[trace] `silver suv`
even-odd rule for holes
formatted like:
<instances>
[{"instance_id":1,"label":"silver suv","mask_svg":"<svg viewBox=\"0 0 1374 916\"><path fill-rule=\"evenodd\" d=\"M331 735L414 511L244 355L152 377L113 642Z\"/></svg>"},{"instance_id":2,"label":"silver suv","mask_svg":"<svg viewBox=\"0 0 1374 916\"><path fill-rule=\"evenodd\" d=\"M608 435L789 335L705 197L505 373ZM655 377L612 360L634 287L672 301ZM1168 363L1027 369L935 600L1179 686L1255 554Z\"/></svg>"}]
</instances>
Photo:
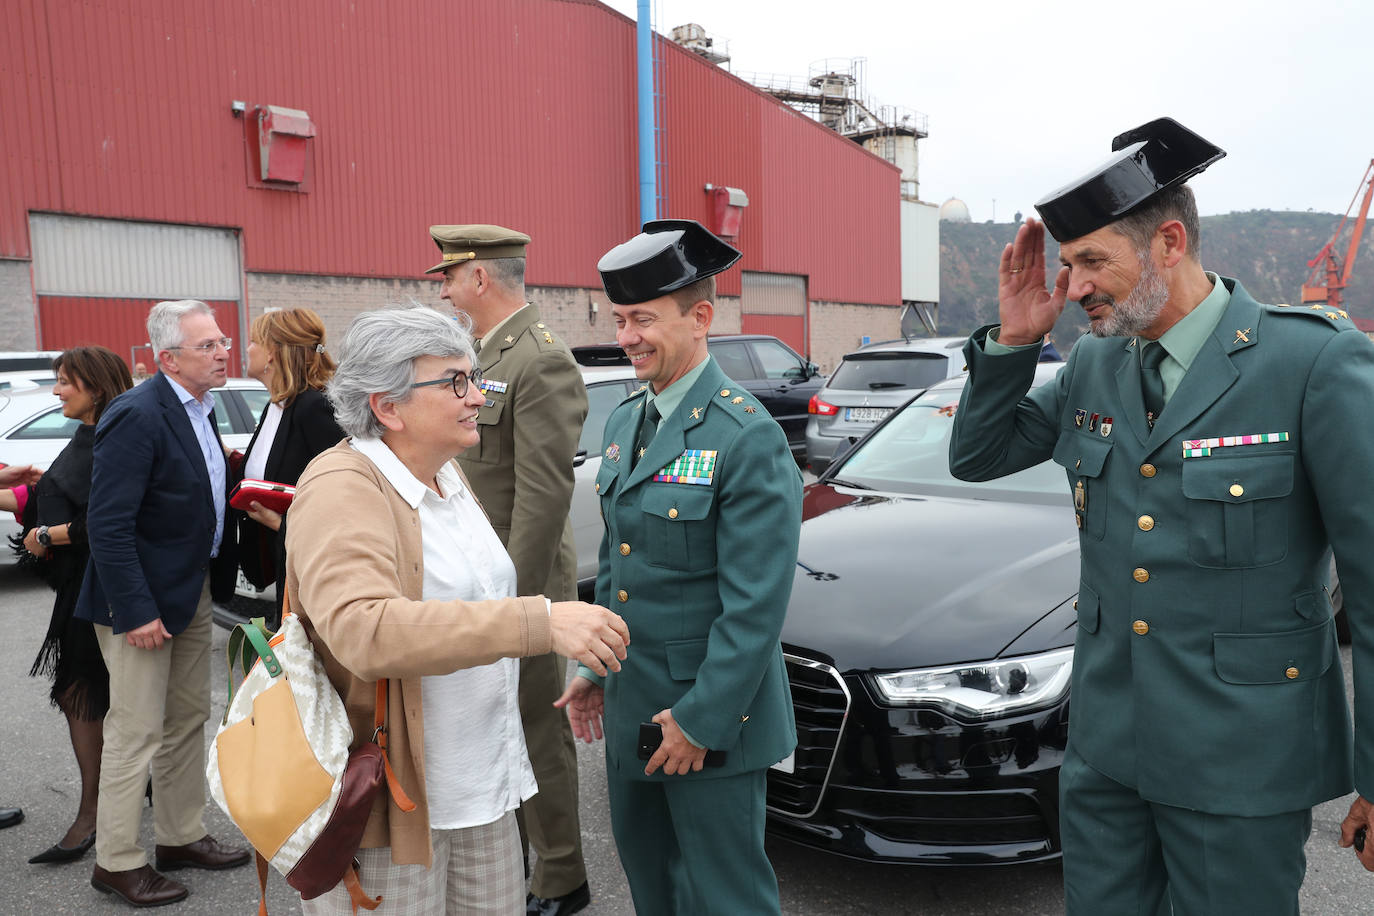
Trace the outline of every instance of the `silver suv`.
<instances>
[{"instance_id":1,"label":"silver suv","mask_svg":"<svg viewBox=\"0 0 1374 916\"><path fill-rule=\"evenodd\" d=\"M806 432L807 464L814 473L821 474L835 457L837 449L865 435L881 420L912 397L940 380L959 375L965 366L961 349L968 338L946 337L888 341L871 344L844 356L839 366L823 388L810 399Z\"/></svg>"}]
</instances>

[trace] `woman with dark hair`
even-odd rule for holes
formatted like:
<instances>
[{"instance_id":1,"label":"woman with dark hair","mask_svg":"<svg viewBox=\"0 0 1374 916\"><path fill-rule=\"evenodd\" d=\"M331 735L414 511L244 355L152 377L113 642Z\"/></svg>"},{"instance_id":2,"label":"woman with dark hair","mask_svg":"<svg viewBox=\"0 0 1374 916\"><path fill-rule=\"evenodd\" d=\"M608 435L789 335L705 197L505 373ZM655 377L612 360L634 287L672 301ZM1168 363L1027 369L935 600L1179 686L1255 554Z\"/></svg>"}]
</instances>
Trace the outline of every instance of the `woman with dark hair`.
<instances>
[{"instance_id":1,"label":"woman with dark hair","mask_svg":"<svg viewBox=\"0 0 1374 916\"><path fill-rule=\"evenodd\" d=\"M270 399L243 459L240 476L295 485L307 464L320 452L336 444L344 435L323 392L337 366L324 347L325 329L319 315L306 307L267 312L255 319L250 328L246 373L268 387ZM285 528L283 515L254 502L246 513L238 513L239 562L246 579L260 589L276 581L284 563ZM278 591L278 614L282 597Z\"/></svg>"},{"instance_id":2,"label":"woman with dark hair","mask_svg":"<svg viewBox=\"0 0 1374 916\"><path fill-rule=\"evenodd\" d=\"M86 535L86 512L91 483L92 449L97 422L114 397L133 387L128 367L114 352L102 347L79 347L64 351L52 363L58 379L53 391L62 402L62 415L81 422L73 437L32 490L37 502L37 526L26 532L24 548L44 562L39 565L56 596L48 631L30 674L51 676L50 701L65 713L82 783L77 816L59 843L29 859L29 863L64 862L79 860L94 844L98 787L103 741L103 719L109 707L109 677L91 622L72 617L89 557Z\"/></svg>"}]
</instances>

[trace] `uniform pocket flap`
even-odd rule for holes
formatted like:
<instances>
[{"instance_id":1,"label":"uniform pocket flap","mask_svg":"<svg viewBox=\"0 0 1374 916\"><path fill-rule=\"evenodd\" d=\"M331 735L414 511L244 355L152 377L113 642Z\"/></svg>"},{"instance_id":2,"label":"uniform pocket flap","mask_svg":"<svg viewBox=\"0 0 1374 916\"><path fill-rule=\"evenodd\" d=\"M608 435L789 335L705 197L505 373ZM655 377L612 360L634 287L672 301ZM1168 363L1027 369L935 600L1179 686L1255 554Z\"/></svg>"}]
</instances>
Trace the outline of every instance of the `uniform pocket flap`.
<instances>
[{"instance_id":1,"label":"uniform pocket flap","mask_svg":"<svg viewBox=\"0 0 1374 916\"><path fill-rule=\"evenodd\" d=\"M1113 443L1107 439L1081 434L1067 433L1060 436L1053 453L1053 460L1071 473L1080 476L1094 478L1101 475Z\"/></svg>"},{"instance_id":2,"label":"uniform pocket flap","mask_svg":"<svg viewBox=\"0 0 1374 916\"><path fill-rule=\"evenodd\" d=\"M1217 633L1213 636L1215 667L1219 677L1228 683L1249 685L1276 684L1314 679L1324 674L1332 664L1335 642L1331 620L1324 620L1318 624L1302 629L1278 633L1250 634Z\"/></svg>"},{"instance_id":3,"label":"uniform pocket flap","mask_svg":"<svg viewBox=\"0 0 1374 916\"><path fill-rule=\"evenodd\" d=\"M1229 458L1204 458L1185 461L1183 465L1182 482L1183 495L1191 499L1208 500L1230 503L1239 503L1286 496L1292 491L1294 458L1290 453L1258 456Z\"/></svg>"},{"instance_id":4,"label":"uniform pocket flap","mask_svg":"<svg viewBox=\"0 0 1374 916\"><path fill-rule=\"evenodd\" d=\"M664 642L669 675L676 680L694 680L706 657L708 640L703 638L669 641Z\"/></svg>"},{"instance_id":5,"label":"uniform pocket flap","mask_svg":"<svg viewBox=\"0 0 1374 916\"><path fill-rule=\"evenodd\" d=\"M1097 633L1100 621L1100 601L1098 595L1091 589L1084 584L1080 584L1080 589L1075 604L1077 611L1077 627L1089 633Z\"/></svg>"},{"instance_id":6,"label":"uniform pocket flap","mask_svg":"<svg viewBox=\"0 0 1374 916\"><path fill-rule=\"evenodd\" d=\"M604 495L608 493L618 473L618 463L603 457L596 478L596 493Z\"/></svg>"},{"instance_id":7,"label":"uniform pocket flap","mask_svg":"<svg viewBox=\"0 0 1374 916\"><path fill-rule=\"evenodd\" d=\"M704 486L683 484L660 484L646 487L641 506L644 513L675 521L704 519L710 512L714 499L713 489Z\"/></svg>"},{"instance_id":8,"label":"uniform pocket flap","mask_svg":"<svg viewBox=\"0 0 1374 916\"><path fill-rule=\"evenodd\" d=\"M504 398L499 399L488 395L486 402L478 411L477 421L478 425L493 425L499 422L505 403Z\"/></svg>"}]
</instances>

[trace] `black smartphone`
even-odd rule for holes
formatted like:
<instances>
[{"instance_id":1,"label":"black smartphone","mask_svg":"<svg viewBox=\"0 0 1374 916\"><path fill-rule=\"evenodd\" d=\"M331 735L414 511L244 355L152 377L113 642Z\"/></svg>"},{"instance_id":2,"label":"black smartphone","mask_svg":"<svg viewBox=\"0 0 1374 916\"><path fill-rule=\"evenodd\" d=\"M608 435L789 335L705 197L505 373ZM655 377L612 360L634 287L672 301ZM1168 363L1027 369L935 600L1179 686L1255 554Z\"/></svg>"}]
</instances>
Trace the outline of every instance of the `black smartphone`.
<instances>
[{"instance_id":1,"label":"black smartphone","mask_svg":"<svg viewBox=\"0 0 1374 916\"><path fill-rule=\"evenodd\" d=\"M640 723L637 744L637 757L642 760L649 760L662 743L662 727L658 723L650 722ZM726 760L726 752L722 750L708 750L704 760L704 766L719 767L724 765Z\"/></svg>"}]
</instances>

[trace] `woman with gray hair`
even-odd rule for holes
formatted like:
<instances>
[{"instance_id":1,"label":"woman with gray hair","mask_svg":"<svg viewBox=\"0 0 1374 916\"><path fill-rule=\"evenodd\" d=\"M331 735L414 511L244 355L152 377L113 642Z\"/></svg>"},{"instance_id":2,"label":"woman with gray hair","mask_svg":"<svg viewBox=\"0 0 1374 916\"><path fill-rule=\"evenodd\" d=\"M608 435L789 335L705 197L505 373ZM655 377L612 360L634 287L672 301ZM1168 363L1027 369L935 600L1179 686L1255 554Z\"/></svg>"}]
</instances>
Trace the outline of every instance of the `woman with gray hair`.
<instances>
[{"instance_id":1,"label":"woman with gray hair","mask_svg":"<svg viewBox=\"0 0 1374 916\"><path fill-rule=\"evenodd\" d=\"M602 671L619 670L629 639L624 620L604 608L579 602L551 602L541 596L516 597L514 567L452 458L478 442L477 413L486 398L477 378L472 338L460 323L427 307L371 311L357 316L342 343L339 368L327 388L336 418L349 438L315 458L300 480L288 527L286 581L289 595L347 708L357 742L372 735L376 680L391 679L386 712L392 768L416 808L406 813L385 792L368 821L359 855L362 890L383 900L377 914L519 913L525 897L515 809L537 789L526 752L518 705L518 658L554 651ZM343 886L303 904L306 914L351 914L354 908Z\"/></svg>"}]
</instances>

